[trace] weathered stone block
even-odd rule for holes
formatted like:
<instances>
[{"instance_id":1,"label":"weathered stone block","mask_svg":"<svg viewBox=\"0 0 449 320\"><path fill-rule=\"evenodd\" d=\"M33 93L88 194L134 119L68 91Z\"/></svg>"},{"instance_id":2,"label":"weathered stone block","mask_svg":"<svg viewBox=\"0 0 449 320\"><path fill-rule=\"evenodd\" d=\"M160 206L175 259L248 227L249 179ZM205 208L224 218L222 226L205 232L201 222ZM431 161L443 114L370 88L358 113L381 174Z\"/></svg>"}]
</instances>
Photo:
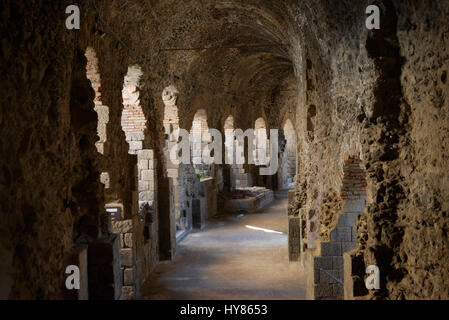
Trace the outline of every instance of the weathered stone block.
<instances>
[{"instance_id":1,"label":"weathered stone block","mask_svg":"<svg viewBox=\"0 0 449 320\"><path fill-rule=\"evenodd\" d=\"M347 242L351 241L352 235L351 228L349 227L343 227L341 228L336 228L330 232L330 241Z\"/></svg>"},{"instance_id":2,"label":"weathered stone block","mask_svg":"<svg viewBox=\"0 0 449 320\"><path fill-rule=\"evenodd\" d=\"M151 179L148 181L149 185L149 189L150 191L154 191L156 188L156 183L155 179Z\"/></svg>"},{"instance_id":3,"label":"weathered stone block","mask_svg":"<svg viewBox=\"0 0 449 320\"><path fill-rule=\"evenodd\" d=\"M315 296L318 297L332 297L333 295L333 288L331 285L327 284L315 284L314 287Z\"/></svg>"},{"instance_id":4,"label":"weathered stone block","mask_svg":"<svg viewBox=\"0 0 449 320\"><path fill-rule=\"evenodd\" d=\"M321 245L321 255L324 256L337 256L341 255L341 246L340 242L322 242Z\"/></svg>"},{"instance_id":5,"label":"weathered stone block","mask_svg":"<svg viewBox=\"0 0 449 320\"><path fill-rule=\"evenodd\" d=\"M290 218L288 219L289 225L288 243L289 255L289 260L292 261L298 261L300 256L300 218Z\"/></svg>"},{"instance_id":6,"label":"weathered stone block","mask_svg":"<svg viewBox=\"0 0 449 320\"><path fill-rule=\"evenodd\" d=\"M125 268L123 272L123 280L124 286L130 286L134 285L135 281L134 268Z\"/></svg>"},{"instance_id":7,"label":"weathered stone block","mask_svg":"<svg viewBox=\"0 0 449 320\"><path fill-rule=\"evenodd\" d=\"M314 268L313 271L314 272L313 279L313 283L316 284L320 283L321 274L321 270L317 268Z\"/></svg>"},{"instance_id":8,"label":"weathered stone block","mask_svg":"<svg viewBox=\"0 0 449 320\"><path fill-rule=\"evenodd\" d=\"M132 232L132 220L128 219L129 220L113 221L112 222L112 232L120 234L121 233Z\"/></svg>"},{"instance_id":9,"label":"weathered stone block","mask_svg":"<svg viewBox=\"0 0 449 320\"><path fill-rule=\"evenodd\" d=\"M146 149L144 150L139 150L137 154L139 159L145 159L150 160L154 159L154 152L155 151Z\"/></svg>"},{"instance_id":10,"label":"weathered stone block","mask_svg":"<svg viewBox=\"0 0 449 320\"><path fill-rule=\"evenodd\" d=\"M131 300L135 299L135 290L134 286L123 286L122 289L122 293L121 300Z\"/></svg>"},{"instance_id":11,"label":"weathered stone block","mask_svg":"<svg viewBox=\"0 0 449 320\"><path fill-rule=\"evenodd\" d=\"M145 137L143 132L131 132L129 135L129 136L132 141L140 141L145 139Z\"/></svg>"},{"instance_id":12,"label":"weathered stone block","mask_svg":"<svg viewBox=\"0 0 449 320\"><path fill-rule=\"evenodd\" d=\"M144 159L142 160L138 160L138 169L141 170L148 170L149 168L149 160Z\"/></svg>"},{"instance_id":13,"label":"weathered stone block","mask_svg":"<svg viewBox=\"0 0 449 320\"><path fill-rule=\"evenodd\" d=\"M295 190L289 190L288 193L288 204L291 205L292 205L295 199Z\"/></svg>"},{"instance_id":14,"label":"weathered stone block","mask_svg":"<svg viewBox=\"0 0 449 320\"><path fill-rule=\"evenodd\" d=\"M108 172L102 172L100 175L100 179L101 183L103 183L104 184L106 189L110 188L110 177Z\"/></svg>"},{"instance_id":15,"label":"weathered stone block","mask_svg":"<svg viewBox=\"0 0 449 320\"><path fill-rule=\"evenodd\" d=\"M347 252L353 250L357 247L357 243L353 242L349 241L351 242L342 242L342 252Z\"/></svg>"},{"instance_id":16,"label":"weathered stone block","mask_svg":"<svg viewBox=\"0 0 449 320\"><path fill-rule=\"evenodd\" d=\"M326 270L328 270L332 269L332 257L314 257L314 268L317 269L322 268Z\"/></svg>"},{"instance_id":17,"label":"weathered stone block","mask_svg":"<svg viewBox=\"0 0 449 320\"><path fill-rule=\"evenodd\" d=\"M340 257L333 257L333 269L337 269L338 270L343 269L343 264L344 264L343 260L343 256L338 256Z\"/></svg>"},{"instance_id":18,"label":"weathered stone block","mask_svg":"<svg viewBox=\"0 0 449 320\"><path fill-rule=\"evenodd\" d=\"M171 178L177 178L178 176L178 169L168 169L167 172L167 176Z\"/></svg>"},{"instance_id":19,"label":"weathered stone block","mask_svg":"<svg viewBox=\"0 0 449 320\"><path fill-rule=\"evenodd\" d=\"M133 150L138 150L142 149L143 145L143 142L141 141L128 141L129 145L129 148Z\"/></svg>"},{"instance_id":20,"label":"weathered stone block","mask_svg":"<svg viewBox=\"0 0 449 320\"><path fill-rule=\"evenodd\" d=\"M357 231L353 228L351 231L352 236L351 240L353 241L351 242L357 242L357 238L358 236Z\"/></svg>"},{"instance_id":21,"label":"weathered stone block","mask_svg":"<svg viewBox=\"0 0 449 320\"><path fill-rule=\"evenodd\" d=\"M320 279L319 283L322 284L333 284L338 282L333 278L335 278L339 279L339 276L338 271L331 269L330 270L326 270L326 272L325 272L322 270L320 270ZM325 273L328 272L329 274ZM333 277L329 276L332 275Z\"/></svg>"},{"instance_id":22,"label":"weathered stone block","mask_svg":"<svg viewBox=\"0 0 449 320\"><path fill-rule=\"evenodd\" d=\"M138 184L139 191L149 191L149 183L148 181L140 180Z\"/></svg>"},{"instance_id":23,"label":"weathered stone block","mask_svg":"<svg viewBox=\"0 0 449 320\"><path fill-rule=\"evenodd\" d=\"M133 234L131 233L126 233L123 235L124 241L124 243L126 247L131 248L133 247Z\"/></svg>"},{"instance_id":24,"label":"weathered stone block","mask_svg":"<svg viewBox=\"0 0 449 320\"><path fill-rule=\"evenodd\" d=\"M139 192L139 201L152 201L154 200L154 196L153 192L149 191L141 191L143 192Z\"/></svg>"},{"instance_id":25,"label":"weathered stone block","mask_svg":"<svg viewBox=\"0 0 449 320\"><path fill-rule=\"evenodd\" d=\"M121 258L121 265L123 266L132 267L133 265L133 249L131 248L124 248L120 250Z\"/></svg>"},{"instance_id":26,"label":"weathered stone block","mask_svg":"<svg viewBox=\"0 0 449 320\"><path fill-rule=\"evenodd\" d=\"M125 247L124 240L124 234L120 234L120 242L121 248L124 248Z\"/></svg>"},{"instance_id":27,"label":"weathered stone block","mask_svg":"<svg viewBox=\"0 0 449 320\"><path fill-rule=\"evenodd\" d=\"M344 288L341 284L337 283L336 283L332 285L333 295L336 299L343 299L344 297Z\"/></svg>"},{"instance_id":28,"label":"weathered stone block","mask_svg":"<svg viewBox=\"0 0 449 320\"><path fill-rule=\"evenodd\" d=\"M141 180L143 180L148 181L153 180L154 176L154 171L152 170L142 170L141 173Z\"/></svg>"}]
</instances>

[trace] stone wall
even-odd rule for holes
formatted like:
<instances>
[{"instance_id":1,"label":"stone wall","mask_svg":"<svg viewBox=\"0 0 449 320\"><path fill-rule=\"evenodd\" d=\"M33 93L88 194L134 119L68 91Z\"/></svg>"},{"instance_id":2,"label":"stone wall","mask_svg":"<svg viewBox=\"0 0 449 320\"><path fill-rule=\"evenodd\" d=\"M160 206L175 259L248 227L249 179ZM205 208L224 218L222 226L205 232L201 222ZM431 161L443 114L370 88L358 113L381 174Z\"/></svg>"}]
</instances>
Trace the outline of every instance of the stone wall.
<instances>
[{"instance_id":1,"label":"stone wall","mask_svg":"<svg viewBox=\"0 0 449 320\"><path fill-rule=\"evenodd\" d=\"M366 7L363 2L344 12L333 6L333 17L353 17L347 25L343 23L336 28L336 36L328 39L327 46L316 42L312 39L301 55L306 74L303 81L306 97L300 102L298 109L303 118L297 119L300 132L308 134L302 139L301 172L297 186L307 194L306 211L315 210L309 219L307 244L312 257L318 248L318 237L309 235L319 231L315 228L316 214L320 214L321 204L330 191L337 189L343 178L341 172L346 154L354 154L361 157L367 176L367 212L357 221L358 243L356 251L351 254L354 273L352 277L363 280L366 266L373 264L380 268L381 290L359 290L351 297L392 299L413 298L441 298L446 296L447 280L443 266L447 256L443 248L447 247L444 233L448 226L441 220L447 210L439 193L446 187L443 176L445 159L440 152L441 148L424 142L432 136L439 146L444 145L446 140L445 126L438 120L432 124L432 132L420 129L433 113L437 119L445 118L447 101L442 89L445 85L444 70L447 63L446 37L441 36L448 27L442 16L448 9L446 4L423 1L376 1L382 12L380 31L368 31L364 26L363 16L358 14ZM433 160L432 176L419 170L427 166ZM427 220L440 221L436 235ZM324 90L324 83L334 83L329 91ZM316 105L316 112L308 113L308 106ZM323 34L324 30L317 24L316 34ZM416 241L429 244L416 248ZM425 37L427 45L417 44ZM324 65L330 65L332 69L320 68ZM353 28L350 34L343 31ZM325 54L328 49L333 55Z\"/></svg>"},{"instance_id":2,"label":"stone wall","mask_svg":"<svg viewBox=\"0 0 449 320\"><path fill-rule=\"evenodd\" d=\"M103 105L101 95L101 77L99 71L98 63L98 59L95 52L93 48L88 47L85 54L87 61L86 71L87 77L90 81L95 93L94 101L95 105L95 110L98 116L97 133L99 140L96 142L96 146L99 153L104 154L104 144L107 139L107 124L109 121L109 110L108 106Z\"/></svg>"},{"instance_id":3,"label":"stone wall","mask_svg":"<svg viewBox=\"0 0 449 320\"><path fill-rule=\"evenodd\" d=\"M86 47L78 42L74 33L67 33L60 22L64 20L64 1L47 8L41 3L21 3L14 1L4 1L0 9L4 18L0 27L3 38L0 67L2 72L0 124L1 137L0 148L0 165L2 169L0 181L0 258L0 275L1 298L24 299L60 298L62 294L67 259L77 238L84 233L95 237L99 235L98 213L102 210L102 185L99 180L100 156L95 146L97 139L97 118L94 108L94 92L86 75L87 60L84 55Z\"/></svg>"}]
</instances>

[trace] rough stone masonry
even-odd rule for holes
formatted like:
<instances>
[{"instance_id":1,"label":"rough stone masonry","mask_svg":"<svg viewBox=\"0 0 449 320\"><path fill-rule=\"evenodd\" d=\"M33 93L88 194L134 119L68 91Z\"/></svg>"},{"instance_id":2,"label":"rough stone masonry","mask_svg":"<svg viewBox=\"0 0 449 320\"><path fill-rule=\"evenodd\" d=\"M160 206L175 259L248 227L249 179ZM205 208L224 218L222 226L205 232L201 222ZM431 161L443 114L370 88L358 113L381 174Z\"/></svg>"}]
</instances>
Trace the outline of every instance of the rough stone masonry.
<instances>
[{"instance_id":1,"label":"rough stone masonry","mask_svg":"<svg viewBox=\"0 0 449 320\"><path fill-rule=\"evenodd\" d=\"M190 131L199 110L209 128L218 128L224 137L225 120L232 115L234 128L256 128L256 120L263 118L266 130L283 128L288 119L296 135L295 147L285 155L286 173L294 167L294 186L289 198L290 259L302 261L310 277L307 289L309 298L394 299L449 299L449 198L449 80L449 2L428 0L364 0L274 1L262 0L198 1L79 0L80 30L68 30L65 26L67 0L52 2L3 0L0 5L0 75L0 299L61 299L66 297L64 283L66 262L83 260L79 247L87 248L88 279L98 276L100 281L88 281L89 298L139 298L138 289L159 262L172 259L176 252L176 232L192 219L192 207L215 200L217 190L253 186L281 189L279 176L261 177L255 165L229 168L225 165L197 168L173 168L166 162L167 122ZM124 211L120 223L131 223L132 228L116 233L109 229L105 206L118 203ZM374 264L380 269L380 290L364 289L365 268ZM375 4L380 10L380 29L366 29L366 6ZM169 86L176 88L176 103L168 106L161 93ZM343 288L318 271L318 265L345 282ZM210 175L204 192L191 184L199 184L203 173ZM350 188L363 189L354 200L347 193ZM347 175L350 161L357 163L356 173ZM143 201L153 210L138 211ZM152 158L141 158L142 153L151 153Z\"/></svg>"}]
</instances>

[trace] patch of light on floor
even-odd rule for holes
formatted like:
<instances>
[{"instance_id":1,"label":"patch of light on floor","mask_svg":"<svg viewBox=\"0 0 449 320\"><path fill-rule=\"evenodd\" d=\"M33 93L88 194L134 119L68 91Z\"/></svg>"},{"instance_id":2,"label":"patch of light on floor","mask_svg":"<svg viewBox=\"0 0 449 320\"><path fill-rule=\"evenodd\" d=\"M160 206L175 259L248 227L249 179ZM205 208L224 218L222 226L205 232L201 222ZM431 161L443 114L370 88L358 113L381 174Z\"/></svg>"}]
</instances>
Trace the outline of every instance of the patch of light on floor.
<instances>
[{"instance_id":1,"label":"patch of light on floor","mask_svg":"<svg viewBox=\"0 0 449 320\"><path fill-rule=\"evenodd\" d=\"M269 233L283 234L284 233L268 229L262 228L246 225L246 228L250 228L248 229L263 231Z\"/></svg>"}]
</instances>

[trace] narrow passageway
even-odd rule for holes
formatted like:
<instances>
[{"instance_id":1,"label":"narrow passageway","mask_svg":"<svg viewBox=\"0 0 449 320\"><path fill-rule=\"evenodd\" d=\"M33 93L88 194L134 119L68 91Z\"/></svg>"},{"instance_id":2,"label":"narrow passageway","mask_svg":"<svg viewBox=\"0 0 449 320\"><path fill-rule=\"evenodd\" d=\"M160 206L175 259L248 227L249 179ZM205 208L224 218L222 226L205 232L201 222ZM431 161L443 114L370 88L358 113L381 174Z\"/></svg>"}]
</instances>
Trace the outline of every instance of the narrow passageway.
<instances>
[{"instance_id":1,"label":"narrow passageway","mask_svg":"<svg viewBox=\"0 0 449 320\"><path fill-rule=\"evenodd\" d=\"M305 299L305 278L299 262L289 262L287 242L287 199L277 199L262 211L257 213L241 215L230 215L211 220L205 230L191 233L179 244L176 255L173 261L159 264L142 288L142 299L301 299ZM249 226L267 230L253 229Z\"/></svg>"},{"instance_id":2,"label":"narrow passageway","mask_svg":"<svg viewBox=\"0 0 449 320\"><path fill-rule=\"evenodd\" d=\"M0 100L0 299L26 300L253 299L359 300L449 300L449 0L184 0L129 0L33 1L1 0ZM283 190L283 199L272 198Z\"/></svg>"}]
</instances>

